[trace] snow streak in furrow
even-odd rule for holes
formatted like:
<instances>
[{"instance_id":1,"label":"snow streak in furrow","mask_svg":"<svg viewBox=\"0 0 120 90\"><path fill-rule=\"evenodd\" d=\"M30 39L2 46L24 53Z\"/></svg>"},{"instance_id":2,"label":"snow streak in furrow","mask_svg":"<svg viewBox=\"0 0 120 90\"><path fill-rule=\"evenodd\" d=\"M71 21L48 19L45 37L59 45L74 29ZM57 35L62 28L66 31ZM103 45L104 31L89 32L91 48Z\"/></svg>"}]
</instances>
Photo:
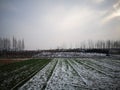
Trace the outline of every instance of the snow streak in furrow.
<instances>
[{"instance_id":1,"label":"snow streak in furrow","mask_svg":"<svg viewBox=\"0 0 120 90\"><path fill-rule=\"evenodd\" d=\"M120 67L117 66L113 64L114 65L107 64L109 63L104 63L100 60L91 59L88 61L91 61L91 63L96 64L94 65L96 69L98 67L100 67L100 70L104 71L104 72L109 74L110 75L114 78L120 78ZM96 67L95 65L96 65L98 66ZM114 61L115 61L115 60L114 59Z\"/></svg>"},{"instance_id":2,"label":"snow streak in furrow","mask_svg":"<svg viewBox=\"0 0 120 90\"><path fill-rule=\"evenodd\" d=\"M120 60L117 60L113 59L115 60L107 59L100 59L100 62L106 63L113 66L120 67ZM98 61L98 60L97 59L97 61Z\"/></svg>"},{"instance_id":3,"label":"snow streak in furrow","mask_svg":"<svg viewBox=\"0 0 120 90\"><path fill-rule=\"evenodd\" d=\"M88 85L88 83L86 82L88 82L80 73L80 71L79 73L77 69L79 69L75 67L77 66L74 66L71 62L71 60L67 60L68 62L78 74L86 85Z\"/></svg>"},{"instance_id":4,"label":"snow streak in furrow","mask_svg":"<svg viewBox=\"0 0 120 90\"><path fill-rule=\"evenodd\" d=\"M90 59L91 62L97 64L95 65L100 65L101 67L110 69L112 71L120 71L120 67L108 64L109 63L105 63L101 62L101 60Z\"/></svg>"},{"instance_id":5,"label":"snow streak in furrow","mask_svg":"<svg viewBox=\"0 0 120 90\"><path fill-rule=\"evenodd\" d=\"M109 72L111 70L115 69L116 66L113 65L114 68L112 68L112 64L106 63L110 61L105 61L105 65L103 60L102 62L93 59L79 58L76 59L72 58L57 58L55 59L54 59L48 64L40 71L25 84L21 87L20 88L19 90L92 90L116 90L116 86L118 89L119 85L119 81L118 80L120 79L119 77L113 78L109 77L108 73L109 75L110 74ZM107 69L105 70L103 70L104 68ZM107 72L108 71L106 71L107 70L110 70Z\"/></svg>"},{"instance_id":6,"label":"snow streak in furrow","mask_svg":"<svg viewBox=\"0 0 120 90\"><path fill-rule=\"evenodd\" d=\"M111 72L112 71L108 72L110 70L108 68L104 68L95 64L90 62L90 60L86 61L88 60L83 60L85 61L80 61L80 63L93 69L103 74L112 78L113 78L113 74L112 76ZM107 71L108 73L106 73ZM106 70L105 71L105 69L106 69Z\"/></svg>"},{"instance_id":7,"label":"snow streak in furrow","mask_svg":"<svg viewBox=\"0 0 120 90\"><path fill-rule=\"evenodd\" d=\"M34 76L27 82L21 87L20 86L19 90L41 90L43 87L47 82L48 77L50 74L57 61L58 60L53 59L55 60L53 60L48 64Z\"/></svg>"},{"instance_id":8,"label":"snow streak in furrow","mask_svg":"<svg viewBox=\"0 0 120 90\"><path fill-rule=\"evenodd\" d=\"M91 59L90 61L94 63L97 65L101 66L103 69L102 70L105 72L112 75L111 75L113 78L120 78L120 63L118 61L116 62L116 60L112 60L112 61L111 60L106 60L106 59L104 61L100 59L100 60ZM107 61L107 62L106 62ZM112 63L111 63L112 62ZM117 63L118 62L118 63Z\"/></svg>"},{"instance_id":9,"label":"snow streak in furrow","mask_svg":"<svg viewBox=\"0 0 120 90\"><path fill-rule=\"evenodd\" d=\"M96 71L96 70L85 65L81 63L76 62L76 61L77 60L72 60L79 69L82 68L82 69L78 71L81 72L82 76L83 74L87 80L92 82L93 83L90 88L97 88L102 89L104 88L109 89L114 87L112 86L116 86L115 82L112 81L115 81L111 78L101 73ZM81 62L82 61L78 60L77 61Z\"/></svg>"},{"instance_id":10,"label":"snow streak in furrow","mask_svg":"<svg viewBox=\"0 0 120 90\"><path fill-rule=\"evenodd\" d=\"M51 77L48 82L46 87L45 90L60 90L64 89L69 90L76 90L77 88L77 90L81 88L85 89L86 88L87 88L83 82L81 78L74 70L68 63L66 60L67 59L58 59L58 64L57 64Z\"/></svg>"}]
</instances>

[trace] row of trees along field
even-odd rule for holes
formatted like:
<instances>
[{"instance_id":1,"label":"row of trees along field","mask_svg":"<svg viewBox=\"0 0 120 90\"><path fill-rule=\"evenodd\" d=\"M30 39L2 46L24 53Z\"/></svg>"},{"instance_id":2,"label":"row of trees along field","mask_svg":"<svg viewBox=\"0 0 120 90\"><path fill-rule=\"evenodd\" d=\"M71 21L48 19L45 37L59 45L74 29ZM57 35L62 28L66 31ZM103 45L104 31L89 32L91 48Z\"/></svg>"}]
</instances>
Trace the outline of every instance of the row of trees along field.
<instances>
[{"instance_id":1,"label":"row of trees along field","mask_svg":"<svg viewBox=\"0 0 120 90\"><path fill-rule=\"evenodd\" d=\"M12 39L6 38L1 38L0 36L0 51L20 51L24 50L25 46L24 43L24 39L20 40L22 39L18 39L18 41L14 36Z\"/></svg>"},{"instance_id":2,"label":"row of trees along field","mask_svg":"<svg viewBox=\"0 0 120 90\"><path fill-rule=\"evenodd\" d=\"M80 45L80 48L83 49L120 49L120 41L118 40L112 41L114 40L107 40L105 41L99 40L95 42L91 40L90 40L86 42L82 42Z\"/></svg>"}]
</instances>

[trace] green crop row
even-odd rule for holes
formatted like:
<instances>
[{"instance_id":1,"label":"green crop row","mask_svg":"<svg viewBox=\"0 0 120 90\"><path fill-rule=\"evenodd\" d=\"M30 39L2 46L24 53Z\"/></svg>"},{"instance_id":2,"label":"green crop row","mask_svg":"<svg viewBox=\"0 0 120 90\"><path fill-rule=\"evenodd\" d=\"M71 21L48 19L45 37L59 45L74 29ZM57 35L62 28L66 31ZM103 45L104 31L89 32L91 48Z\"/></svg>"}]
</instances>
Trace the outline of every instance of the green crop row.
<instances>
[{"instance_id":1,"label":"green crop row","mask_svg":"<svg viewBox=\"0 0 120 90\"><path fill-rule=\"evenodd\" d=\"M34 75L36 73L43 68L43 66L47 65L51 60L49 59L30 59L32 60L27 60L19 62L17 62L1 66L0 67L0 90L8 90L13 89L19 86L19 84L23 83L22 84L27 80L25 79L28 79Z\"/></svg>"}]
</instances>

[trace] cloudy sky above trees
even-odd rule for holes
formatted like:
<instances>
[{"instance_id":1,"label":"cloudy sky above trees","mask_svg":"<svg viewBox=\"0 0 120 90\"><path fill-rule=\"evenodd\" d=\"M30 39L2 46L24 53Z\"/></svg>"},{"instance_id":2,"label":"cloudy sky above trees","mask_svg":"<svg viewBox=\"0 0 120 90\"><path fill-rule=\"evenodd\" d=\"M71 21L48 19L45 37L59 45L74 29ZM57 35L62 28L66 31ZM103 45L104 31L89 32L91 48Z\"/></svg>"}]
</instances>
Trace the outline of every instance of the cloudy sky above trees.
<instances>
[{"instance_id":1,"label":"cloudy sky above trees","mask_svg":"<svg viewBox=\"0 0 120 90\"><path fill-rule=\"evenodd\" d=\"M79 47L80 43L89 40L94 40L92 41L101 40L120 40L120 0L0 0L0 37L5 37L12 38L13 36L19 38L24 38L26 49L45 49L61 47L69 48L70 47L75 47L75 46Z\"/></svg>"}]
</instances>

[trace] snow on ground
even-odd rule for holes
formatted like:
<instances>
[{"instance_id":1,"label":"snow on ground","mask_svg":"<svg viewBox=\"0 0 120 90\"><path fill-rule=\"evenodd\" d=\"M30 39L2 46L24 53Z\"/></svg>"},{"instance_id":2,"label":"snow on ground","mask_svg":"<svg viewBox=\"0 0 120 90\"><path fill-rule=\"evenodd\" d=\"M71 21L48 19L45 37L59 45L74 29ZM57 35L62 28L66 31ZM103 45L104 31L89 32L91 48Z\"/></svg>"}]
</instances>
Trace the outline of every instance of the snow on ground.
<instances>
[{"instance_id":1,"label":"snow on ground","mask_svg":"<svg viewBox=\"0 0 120 90\"><path fill-rule=\"evenodd\" d=\"M81 78L74 70L66 61L65 59L59 59L59 61L50 79L48 82L45 90L63 90L64 89L69 90L73 90L77 88L79 89L79 87L81 87L88 88L86 87L85 87L85 83L83 82Z\"/></svg>"},{"instance_id":2,"label":"snow on ground","mask_svg":"<svg viewBox=\"0 0 120 90\"><path fill-rule=\"evenodd\" d=\"M38 54L33 56L34 57L62 57L60 58L65 57L73 57L71 58L76 57L105 57L106 55L107 54L99 53L90 53L76 52L42 52Z\"/></svg>"},{"instance_id":3,"label":"snow on ground","mask_svg":"<svg viewBox=\"0 0 120 90\"><path fill-rule=\"evenodd\" d=\"M97 59L81 58L75 58L77 59L71 58L55 58L47 65L33 77L27 82L22 86L18 89L21 90L91 90L89 89L96 90L116 90L120 89L120 68L120 64L119 60L99 59L101 60ZM114 77L114 76L117 72L117 77ZM113 62L114 64L112 65L111 63Z\"/></svg>"},{"instance_id":4,"label":"snow on ground","mask_svg":"<svg viewBox=\"0 0 120 90\"><path fill-rule=\"evenodd\" d=\"M77 62L73 60L72 60L75 65L74 65L77 71L87 80L88 80L88 84L90 88L94 88L95 89L99 88L100 89L104 89L104 88L108 90L113 87L111 87L113 84L113 79L105 74L98 71L97 70L97 69L92 68L85 65L80 64ZM115 84L114 86L116 86Z\"/></svg>"},{"instance_id":5,"label":"snow on ground","mask_svg":"<svg viewBox=\"0 0 120 90\"><path fill-rule=\"evenodd\" d=\"M47 82L47 78L48 78L51 72L54 67L55 63L56 65L57 60L52 60L52 62L51 62L40 71L32 78L19 89L20 90L41 90Z\"/></svg>"}]
</instances>

